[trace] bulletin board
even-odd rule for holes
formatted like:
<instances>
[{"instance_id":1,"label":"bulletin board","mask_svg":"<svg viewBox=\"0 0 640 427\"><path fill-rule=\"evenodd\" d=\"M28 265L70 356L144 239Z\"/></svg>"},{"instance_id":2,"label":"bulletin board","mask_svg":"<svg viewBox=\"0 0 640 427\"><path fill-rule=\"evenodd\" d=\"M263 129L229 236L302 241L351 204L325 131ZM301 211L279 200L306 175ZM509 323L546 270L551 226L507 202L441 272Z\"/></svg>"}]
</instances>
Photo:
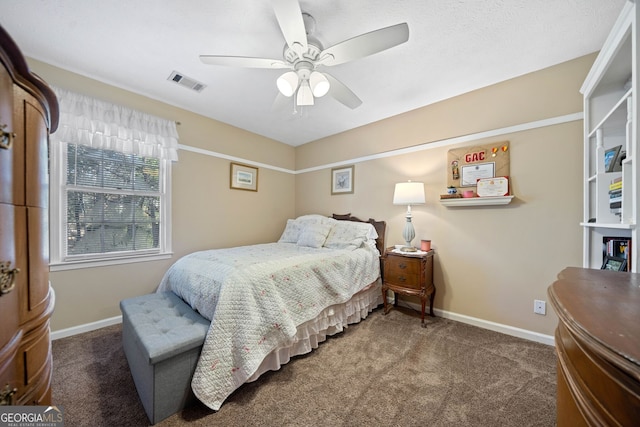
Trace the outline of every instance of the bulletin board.
<instances>
[{"instance_id":1,"label":"bulletin board","mask_svg":"<svg viewBox=\"0 0 640 427\"><path fill-rule=\"evenodd\" d=\"M497 177L510 177L510 168L509 141L501 141L488 144L478 145L452 149L448 151L447 164L447 186L456 188L460 190L476 188L477 179Z\"/></svg>"}]
</instances>

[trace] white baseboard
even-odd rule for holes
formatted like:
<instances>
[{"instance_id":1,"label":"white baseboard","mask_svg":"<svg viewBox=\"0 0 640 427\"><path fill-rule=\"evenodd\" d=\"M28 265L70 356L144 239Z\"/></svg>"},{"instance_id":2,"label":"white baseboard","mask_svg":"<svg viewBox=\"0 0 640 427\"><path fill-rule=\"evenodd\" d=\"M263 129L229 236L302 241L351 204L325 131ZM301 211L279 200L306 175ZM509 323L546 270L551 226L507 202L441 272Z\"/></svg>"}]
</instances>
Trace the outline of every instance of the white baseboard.
<instances>
[{"instance_id":1,"label":"white baseboard","mask_svg":"<svg viewBox=\"0 0 640 427\"><path fill-rule=\"evenodd\" d=\"M553 336L542 334L535 332L489 321L434 308L434 314L438 317L446 318L463 323L498 332L536 342L552 346L555 346L555 340ZM401 304L408 306L417 311L420 312L421 309L419 305L405 301Z\"/></svg>"},{"instance_id":2,"label":"white baseboard","mask_svg":"<svg viewBox=\"0 0 640 427\"><path fill-rule=\"evenodd\" d=\"M91 331L120 323L122 323L122 315L106 319L60 330L56 331L52 331L51 335L51 339L55 340Z\"/></svg>"},{"instance_id":3,"label":"white baseboard","mask_svg":"<svg viewBox=\"0 0 640 427\"><path fill-rule=\"evenodd\" d=\"M433 309L436 316L453 320L490 330L548 345L554 346L555 342L554 337L510 326L468 316L437 309ZM122 323L122 316L118 316L86 324L51 332L51 339L55 340L91 331L116 324ZM413 309L419 311L420 307L414 303L403 302L403 305L408 305ZM393 303L393 301L388 302Z\"/></svg>"}]
</instances>

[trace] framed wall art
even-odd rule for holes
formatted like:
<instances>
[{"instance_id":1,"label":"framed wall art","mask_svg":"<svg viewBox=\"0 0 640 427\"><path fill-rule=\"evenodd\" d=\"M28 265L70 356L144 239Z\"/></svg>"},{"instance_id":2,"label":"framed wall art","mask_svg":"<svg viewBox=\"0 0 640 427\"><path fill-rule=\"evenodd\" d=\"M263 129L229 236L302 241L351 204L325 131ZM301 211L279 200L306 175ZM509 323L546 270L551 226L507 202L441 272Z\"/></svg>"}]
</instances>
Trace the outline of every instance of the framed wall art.
<instances>
[{"instance_id":1,"label":"framed wall art","mask_svg":"<svg viewBox=\"0 0 640 427\"><path fill-rule=\"evenodd\" d=\"M331 195L342 194L349 194L354 192L354 166L345 166L347 167L332 168L331 173Z\"/></svg>"},{"instance_id":2,"label":"framed wall art","mask_svg":"<svg viewBox=\"0 0 640 427\"><path fill-rule=\"evenodd\" d=\"M253 191L258 191L258 168L237 163L231 163L230 168L230 188L235 189Z\"/></svg>"}]
</instances>

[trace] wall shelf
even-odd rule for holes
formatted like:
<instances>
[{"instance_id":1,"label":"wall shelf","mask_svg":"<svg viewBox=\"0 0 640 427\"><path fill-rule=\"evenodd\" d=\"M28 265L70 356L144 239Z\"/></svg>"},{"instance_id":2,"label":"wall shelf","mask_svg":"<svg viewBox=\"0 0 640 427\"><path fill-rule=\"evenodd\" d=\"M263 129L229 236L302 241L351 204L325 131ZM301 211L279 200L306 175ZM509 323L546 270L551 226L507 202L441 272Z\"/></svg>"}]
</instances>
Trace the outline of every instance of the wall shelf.
<instances>
[{"instance_id":1,"label":"wall shelf","mask_svg":"<svg viewBox=\"0 0 640 427\"><path fill-rule=\"evenodd\" d=\"M584 227L598 228L611 229L615 229L630 230L635 228L635 224L625 223L603 223L583 222L579 224Z\"/></svg>"},{"instance_id":2,"label":"wall shelf","mask_svg":"<svg viewBox=\"0 0 640 427\"><path fill-rule=\"evenodd\" d=\"M509 196L485 197L462 198L458 198L440 199L441 204L445 206L488 206L505 205L510 203L515 196Z\"/></svg>"}]
</instances>

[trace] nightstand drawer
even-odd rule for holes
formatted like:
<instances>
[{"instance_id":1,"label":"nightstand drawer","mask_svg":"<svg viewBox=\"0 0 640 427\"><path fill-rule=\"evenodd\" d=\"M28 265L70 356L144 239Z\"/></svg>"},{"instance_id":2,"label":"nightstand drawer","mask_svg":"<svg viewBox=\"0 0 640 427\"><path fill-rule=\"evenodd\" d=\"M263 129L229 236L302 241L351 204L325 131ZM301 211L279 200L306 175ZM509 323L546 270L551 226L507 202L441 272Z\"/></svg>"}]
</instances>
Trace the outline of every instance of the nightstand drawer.
<instances>
[{"instance_id":1,"label":"nightstand drawer","mask_svg":"<svg viewBox=\"0 0 640 427\"><path fill-rule=\"evenodd\" d=\"M419 289L421 286L423 281L421 276L423 259L418 258L414 258L403 256L395 256L391 255L386 258L385 269L385 275L384 279L387 283L404 287Z\"/></svg>"},{"instance_id":2,"label":"nightstand drawer","mask_svg":"<svg viewBox=\"0 0 640 427\"><path fill-rule=\"evenodd\" d=\"M415 274L409 274L405 272L400 272L396 274L393 273L385 274L385 280L388 284L395 285L407 288L420 289L422 285L422 281L421 281L419 276Z\"/></svg>"},{"instance_id":3,"label":"nightstand drawer","mask_svg":"<svg viewBox=\"0 0 640 427\"><path fill-rule=\"evenodd\" d=\"M421 259L412 259L408 257L394 257L392 256L387 258L387 263L386 261L385 267L391 276L402 275L408 275L419 276L421 269Z\"/></svg>"}]
</instances>

